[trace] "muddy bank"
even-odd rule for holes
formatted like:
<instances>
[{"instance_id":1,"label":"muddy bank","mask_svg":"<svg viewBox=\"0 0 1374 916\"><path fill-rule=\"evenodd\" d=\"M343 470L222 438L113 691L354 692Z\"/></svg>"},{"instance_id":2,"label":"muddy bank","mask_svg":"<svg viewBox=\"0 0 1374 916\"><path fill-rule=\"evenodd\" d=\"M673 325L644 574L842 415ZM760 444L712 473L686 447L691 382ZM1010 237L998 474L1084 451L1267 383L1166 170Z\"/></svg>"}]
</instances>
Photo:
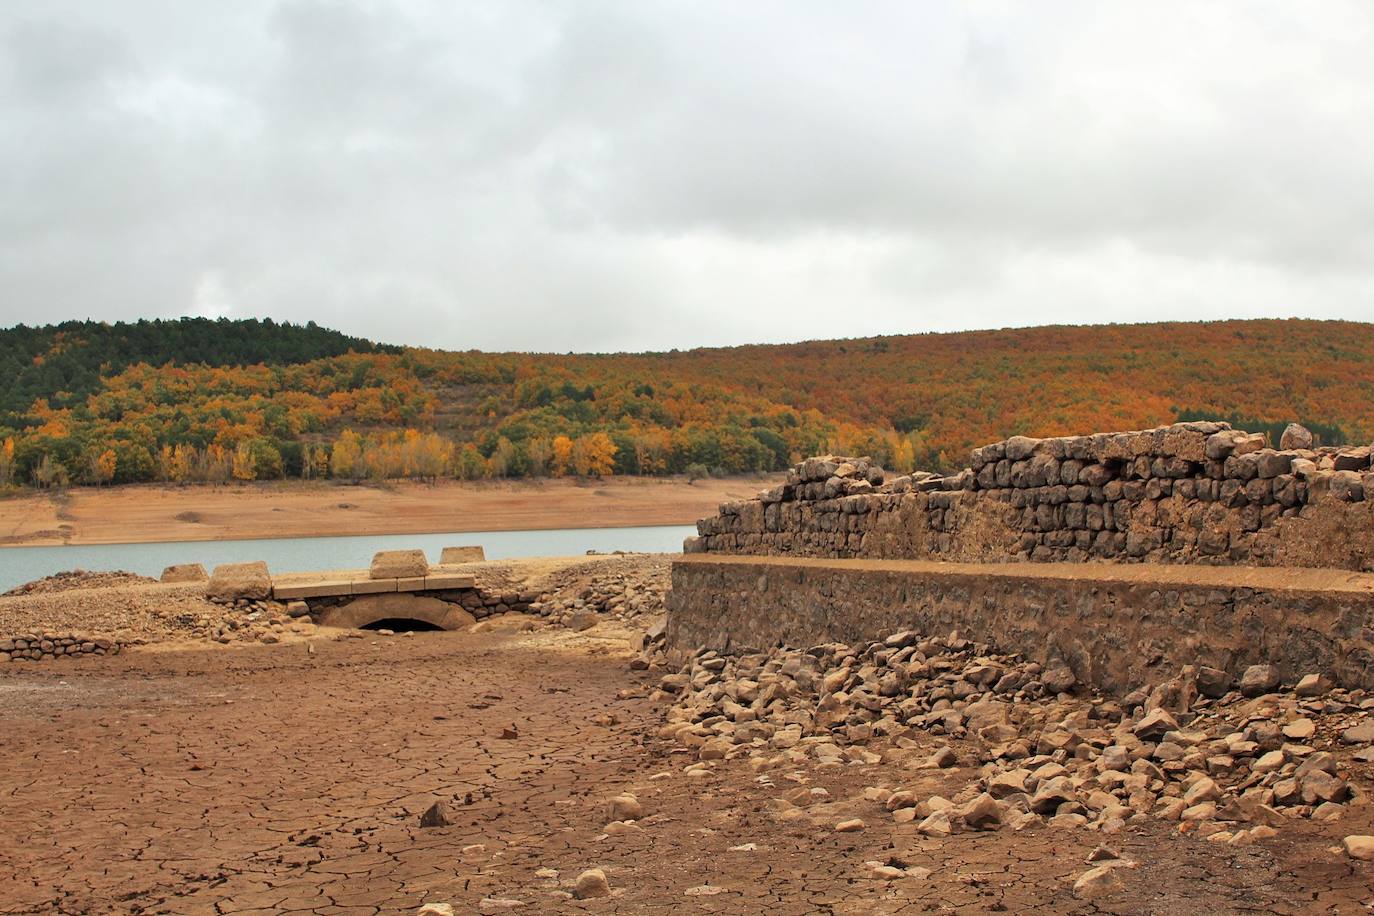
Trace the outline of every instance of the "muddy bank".
<instances>
[{"instance_id":1,"label":"muddy bank","mask_svg":"<svg viewBox=\"0 0 1374 916\"><path fill-rule=\"evenodd\" d=\"M0 546L131 543L481 531L502 531L690 524L714 512L720 502L751 497L770 482L766 479L738 477L687 482L684 478L612 478L596 481L555 480L416 483L403 481L377 487L298 482L200 487L137 486L104 489L78 488L59 494L31 494L0 500Z\"/></svg>"}]
</instances>

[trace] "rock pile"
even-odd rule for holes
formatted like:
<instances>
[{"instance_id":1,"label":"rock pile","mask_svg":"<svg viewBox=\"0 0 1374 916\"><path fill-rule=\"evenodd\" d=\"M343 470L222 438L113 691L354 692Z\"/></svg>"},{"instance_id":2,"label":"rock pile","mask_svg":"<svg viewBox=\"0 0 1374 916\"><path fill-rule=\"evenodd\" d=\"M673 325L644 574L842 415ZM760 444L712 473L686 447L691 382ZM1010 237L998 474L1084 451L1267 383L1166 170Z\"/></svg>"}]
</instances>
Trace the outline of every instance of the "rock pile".
<instances>
[{"instance_id":1,"label":"rock pile","mask_svg":"<svg viewBox=\"0 0 1374 916\"><path fill-rule=\"evenodd\" d=\"M1040 822L1084 826L1110 833L1150 818L1180 822L1180 829L1239 844L1261 839L1292 818L1338 819L1350 805L1368 803L1361 783L1374 759L1374 695L1332 688L1316 673L1285 689L1268 666L1250 668L1238 684L1220 670L1187 668L1165 683L1115 699L1083 690L1065 665L1040 666L954 634L941 639L902 631L866 646L822 645L803 650L742 651L727 656L705 649L658 682L663 697L673 698L661 733L695 750L701 761L746 757L758 768L806 762L825 767L877 761L879 747L924 769L969 768L966 788L946 799L897 788L879 801L897 822L917 822L921 831L935 836L961 829L1021 828Z\"/></svg>"},{"instance_id":2,"label":"rock pile","mask_svg":"<svg viewBox=\"0 0 1374 916\"><path fill-rule=\"evenodd\" d=\"M1161 562L1247 563L1314 566L1338 564L1358 568L1374 563L1374 546L1352 532L1341 534L1339 506L1374 500L1370 447L1302 448L1309 439L1290 429L1284 450L1269 449L1264 435L1235 430L1225 423L1191 422L1142 431L1042 439L1018 436L974 450L970 466L953 476L918 473L889 480L865 458L819 457L797 464L781 484L748 501L722 504L718 515L698 523L698 535L684 545L685 551L851 557L1079 561L1091 558ZM1276 524L1284 519L1324 526L1322 551L1307 552L1275 535ZM1332 546L1332 537L1344 537L1348 543Z\"/></svg>"},{"instance_id":3,"label":"rock pile","mask_svg":"<svg viewBox=\"0 0 1374 916\"><path fill-rule=\"evenodd\" d=\"M71 571L61 572L23 584L3 593L0 597L11 597L54 594L80 589L108 588L151 583L156 580L126 571L92 572L78 569Z\"/></svg>"},{"instance_id":4,"label":"rock pile","mask_svg":"<svg viewBox=\"0 0 1374 916\"><path fill-rule=\"evenodd\" d=\"M120 651L120 643L106 638L94 638L80 634L60 634L45 632L18 635L12 638L0 639L0 663L25 660L44 661L60 657L88 654L102 655L115 654Z\"/></svg>"},{"instance_id":5,"label":"rock pile","mask_svg":"<svg viewBox=\"0 0 1374 916\"><path fill-rule=\"evenodd\" d=\"M640 565L623 564L618 568L594 573L585 581L555 584L530 605L530 611L547 618L552 622L579 630L591 628L605 615L619 620L634 621L643 615L661 613L669 585L666 564Z\"/></svg>"},{"instance_id":6,"label":"rock pile","mask_svg":"<svg viewBox=\"0 0 1374 916\"><path fill-rule=\"evenodd\" d=\"M199 613L151 611L155 619L160 619L169 628L178 629L184 638L205 639L222 644L237 642L251 642L274 644L291 635L309 635L317 630L315 625L298 610L294 611L287 605L276 601L239 599L234 604Z\"/></svg>"}]
</instances>

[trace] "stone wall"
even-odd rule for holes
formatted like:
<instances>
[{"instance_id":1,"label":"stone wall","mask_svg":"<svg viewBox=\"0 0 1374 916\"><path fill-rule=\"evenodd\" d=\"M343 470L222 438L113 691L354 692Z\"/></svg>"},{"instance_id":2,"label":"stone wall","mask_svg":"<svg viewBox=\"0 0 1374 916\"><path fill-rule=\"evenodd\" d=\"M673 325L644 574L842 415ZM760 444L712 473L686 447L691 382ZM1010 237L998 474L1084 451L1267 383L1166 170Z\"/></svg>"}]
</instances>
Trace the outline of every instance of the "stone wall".
<instances>
[{"instance_id":1,"label":"stone wall","mask_svg":"<svg viewBox=\"0 0 1374 916\"><path fill-rule=\"evenodd\" d=\"M811 457L790 471L785 482L751 500L721 505L719 514L698 523L699 535L683 545L686 553L930 559L970 562L1109 560L1135 562L1374 569L1374 483L1369 448L1311 448L1302 431L1285 436L1284 449L1270 448L1263 435L1236 430L1223 423L1197 422L1141 431L1043 439L1016 437L974 450L970 467L954 475L919 473L890 479L865 458Z\"/></svg>"},{"instance_id":2,"label":"stone wall","mask_svg":"<svg viewBox=\"0 0 1374 916\"><path fill-rule=\"evenodd\" d=\"M0 662L29 660L42 661L63 657L89 654L100 655L117 654L120 650L120 643L109 639L88 637L80 634L30 633L0 640Z\"/></svg>"},{"instance_id":3,"label":"stone wall","mask_svg":"<svg viewBox=\"0 0 1374 916\"><path fill-rule=\"evenodd\" d=\"M1319 672L1348 687L1374 688L1374 576L1324 570L1211 568L1173 566L977 564L918 561L832 560L696 555L675 562L668 602L667 642L670 649L812 646L833 642L860 644L902 629L943 636L954 630L1045 664L1062 661L1084 682L1119 692L1174 677L1184 665L1205 666L1238 675L1250 664L1274 664L1286 681Z\"/></svg>"}]
</instances>

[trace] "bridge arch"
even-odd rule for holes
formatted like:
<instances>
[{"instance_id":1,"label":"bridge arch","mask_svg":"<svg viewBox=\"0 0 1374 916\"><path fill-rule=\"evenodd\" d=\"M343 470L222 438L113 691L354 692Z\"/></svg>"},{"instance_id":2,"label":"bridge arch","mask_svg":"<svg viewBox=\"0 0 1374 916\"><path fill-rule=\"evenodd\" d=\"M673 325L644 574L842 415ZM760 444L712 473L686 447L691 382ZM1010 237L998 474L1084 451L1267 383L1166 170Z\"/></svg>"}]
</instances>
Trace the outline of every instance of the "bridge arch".
<instances>
[{"instance_id":1,"label":"bridge arch","mask_svg":"<svg viewBox=\"0 0 1374 916\"><path fill-rule=\"evenodd\" d=\"M356 629L388 620L413 620L429 624L442 630L460 630L472 625L476 620L461 607L435 598L403 593L361 596L341 605L327 609L316 615L316 622L322 626Z\"/></svg>"}]
</instances>

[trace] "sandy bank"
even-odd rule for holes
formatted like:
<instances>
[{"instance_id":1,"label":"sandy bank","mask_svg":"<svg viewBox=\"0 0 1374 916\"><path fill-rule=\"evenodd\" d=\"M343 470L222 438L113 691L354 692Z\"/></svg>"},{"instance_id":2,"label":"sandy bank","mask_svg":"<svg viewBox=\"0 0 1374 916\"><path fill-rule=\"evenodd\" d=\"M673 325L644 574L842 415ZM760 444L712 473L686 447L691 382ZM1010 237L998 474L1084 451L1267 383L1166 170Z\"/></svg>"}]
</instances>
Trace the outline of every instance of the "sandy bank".
<instances>
[{"instance_id":1,"label":"sandy bank","mask_svg":"<svg viewBox=\"0 0 1374 916\"><path fill-rule=\"evenodd\" d=\"M76 488L61 494L35 494L0 500L0 546L127 543L305 537L690 524L714 512L720 501L751 496L768 484L764 478L736 477L688 482L684 479L613 478L592 482L566 480L415 483L395 481L384 486L356 486L321 483L286 482L208 487L134 486L108 489Z\"/></svg>"}]
</instances>

